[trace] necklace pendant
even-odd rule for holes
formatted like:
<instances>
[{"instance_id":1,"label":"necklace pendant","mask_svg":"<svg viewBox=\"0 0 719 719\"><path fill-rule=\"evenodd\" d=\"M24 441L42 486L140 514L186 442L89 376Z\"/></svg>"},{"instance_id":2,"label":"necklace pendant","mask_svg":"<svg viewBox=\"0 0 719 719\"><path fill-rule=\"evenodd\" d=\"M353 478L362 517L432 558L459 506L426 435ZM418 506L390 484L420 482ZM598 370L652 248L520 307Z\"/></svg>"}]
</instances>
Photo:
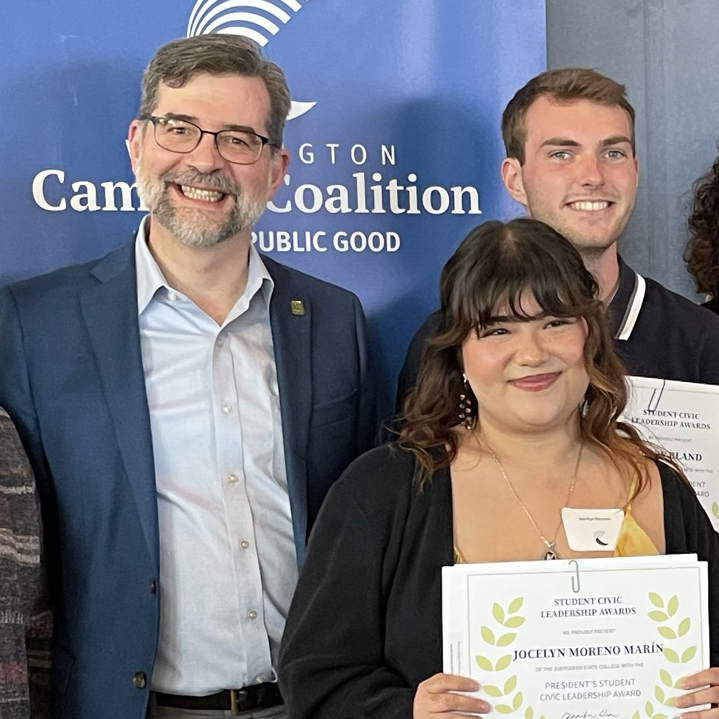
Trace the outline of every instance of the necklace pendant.
<instances>
[{"instance_id":1,"label":"necklace pendant","mask_svg":"<svg viewBox=\"0 0 719 719\"><path fill-rule=\"evenodd\" d=\"M543 556L543 560L555 560L559 558L557 553L553 544L552 544L544 554Z\"/></svg>"}]
</instances>

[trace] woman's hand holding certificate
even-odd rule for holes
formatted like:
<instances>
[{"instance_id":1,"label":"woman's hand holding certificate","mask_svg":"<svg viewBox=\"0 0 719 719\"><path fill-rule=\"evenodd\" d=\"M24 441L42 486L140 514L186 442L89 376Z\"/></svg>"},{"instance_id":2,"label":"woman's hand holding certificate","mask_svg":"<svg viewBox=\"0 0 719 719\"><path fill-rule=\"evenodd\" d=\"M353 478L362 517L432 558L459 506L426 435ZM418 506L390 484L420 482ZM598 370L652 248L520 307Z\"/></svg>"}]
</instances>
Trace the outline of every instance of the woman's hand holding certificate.
<instances>
[{"instance_id":1,"label":"woman's hand holding certificate","mask_svg":"<svg viewBox=\"0 0 719 719\"><path fill-rule=\"evenodd\" d=\"M716 706L719 702L719 668L714 667L699 672L683 679L680 684L681 688L687 690L699 689L677 699L676 706L680 709L685 709L707 704L711 704L714 708L710 710L687 712L682 714L682 719L719 719L719 710Z\"/></svg>"},{"instance_id":2,"label":"woman's hand holding certificate","mask_svg":"<svg viewBox=\"0 0 719 719\"><path fill-rule=\"evenodd\" d=\"M443 569L444 670L476 678L492 704L491 717L510 713L518 717L643 719L674 715L683 691L683 680L709 664L709 650L706 564L686 555L656 557L595 559L543 563L529 562L463 565ZM703 690L687 700L686 707L711 700L713 690ZM699 681L715 680L711 671L699 675Z\"/></svg>"},{"instance_id":3,"label":"woman's hand holding certificate","mask_svg":"<svg viewBox=\"0 0 719 719\"><path fill-rule=\"evenodd\" d=\"M445 718L457 712L480 714L489 711L489 705L484 701L457 692L475 692L480 688L478 682L467 677L442 673L438 673L421 683L418 687L415 695L413 709L413 719L436 719Z\"/></svg>"}]
</instances>

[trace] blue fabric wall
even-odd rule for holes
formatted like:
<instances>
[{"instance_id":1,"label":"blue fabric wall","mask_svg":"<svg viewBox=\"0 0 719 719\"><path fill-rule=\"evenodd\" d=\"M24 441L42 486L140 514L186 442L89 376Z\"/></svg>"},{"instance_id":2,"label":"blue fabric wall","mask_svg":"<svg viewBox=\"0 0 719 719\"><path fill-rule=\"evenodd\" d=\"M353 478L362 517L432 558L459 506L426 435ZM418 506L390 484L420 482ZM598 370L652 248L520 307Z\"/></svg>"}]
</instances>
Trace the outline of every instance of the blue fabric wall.
<instances>
[{"instance_id":1,"label":"blue fabric wall","mask_svg":"<svg viewBox=\"0 0 719 719\"><path fill-rule=\"evenodd\" d=\"M442 265L468 230L482 220L518 214L501 187L498 168L502 155L499 120L503 106L519 86L545 67L545 3L541 0L258 0L147 2L132 0L104 3L29 0L6 11L0 82L1 163L0 186L0 283L99 256L131 238L141 216L125 147L127 127L137 110L141 71L157 47L174 38L210 31L249 34L263 44L266 55L286 70L298 116L288 122L284 142L293 155L287 182L256 229L259 246L281 261L356 291L368 312L388 395L410 337L425 315L436 307L438 275Z\"/></svg>"}]
</instances>

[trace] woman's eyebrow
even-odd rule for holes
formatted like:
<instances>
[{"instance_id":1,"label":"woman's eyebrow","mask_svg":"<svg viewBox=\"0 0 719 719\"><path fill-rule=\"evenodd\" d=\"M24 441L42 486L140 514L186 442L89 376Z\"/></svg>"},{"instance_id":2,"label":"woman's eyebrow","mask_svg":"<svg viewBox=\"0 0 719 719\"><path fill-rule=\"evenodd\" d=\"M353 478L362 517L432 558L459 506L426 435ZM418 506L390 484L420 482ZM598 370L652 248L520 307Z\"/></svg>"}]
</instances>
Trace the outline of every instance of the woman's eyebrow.
<instances>
[{"instance_id":1,"label":"woman's eyebrow","mask_svg":"<svg viewBox=\"0 0 719 719\"><path fill-rule=\"evenodd\" d=\"M534 315L517 314L509 315L494 315L487 318L487 324L513 322L520 322L538 319L542 319L550 315L549 313L542 311Z\"/></svg>"}]
</instances>

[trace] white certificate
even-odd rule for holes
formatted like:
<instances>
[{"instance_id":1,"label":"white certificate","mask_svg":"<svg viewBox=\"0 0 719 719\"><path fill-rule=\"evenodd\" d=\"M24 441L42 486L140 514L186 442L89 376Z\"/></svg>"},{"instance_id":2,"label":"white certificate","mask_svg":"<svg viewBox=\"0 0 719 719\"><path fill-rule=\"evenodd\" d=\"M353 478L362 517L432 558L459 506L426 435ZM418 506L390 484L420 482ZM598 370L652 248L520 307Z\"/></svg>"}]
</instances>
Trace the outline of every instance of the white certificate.
<instances>
[{"instance_id":1,"label":"white certificate","mask_svg":"<svg viewBox=\"0 0 719 719\"><path fill-rule=\"evenodd\" d=\"M719 531L719 386L674 381L640 377L628 377L630 400L622 418L634 425L648 441L661 445L676 459L687 475L702 505L712 521L715 530Z\"/></svg>"},{"instance_id":2,"label":"white certificate","mask_svg":"<svg viewBox=\"0 0 719 719\"><path fill-rule=\"evenodd\" d=\"M474 677L482 687L477 694L491 703L490 717L509 716L518 719L665 719L679 715L672 701L683 692L676 687L681 678L709 666L708 598L706 562L698 562L695 555L543 561L458 565L443 568L443 632L444 672Z\"/></svg>"}]
</instances>

